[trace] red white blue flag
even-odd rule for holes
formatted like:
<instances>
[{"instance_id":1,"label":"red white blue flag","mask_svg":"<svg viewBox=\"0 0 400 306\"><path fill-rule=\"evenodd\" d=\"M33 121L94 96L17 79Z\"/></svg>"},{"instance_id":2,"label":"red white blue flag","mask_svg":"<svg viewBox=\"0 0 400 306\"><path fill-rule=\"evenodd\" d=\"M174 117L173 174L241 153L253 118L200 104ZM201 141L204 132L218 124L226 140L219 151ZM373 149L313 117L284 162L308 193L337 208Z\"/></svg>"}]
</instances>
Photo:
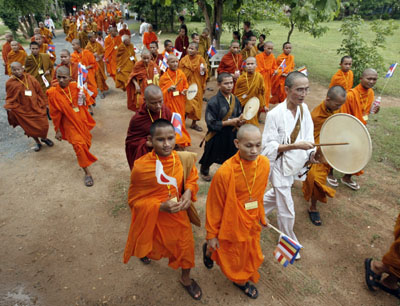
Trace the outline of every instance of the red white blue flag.
<instances>
[{"instance_id":1,"label":"red white blue flag","mask_svg":"<svg viewBox=\"0 0 400 306\"><path fill-rule=\"evenodd\" d=\"M55 45L50 45L49 43L47 51L49 51L54 52L55 50Z\"/></svg>"},{"instance_id":2,"label":"red white blue flag","mask_svg":"<svg viewBox=\"0 0 400 306\"><path fill-rule=\"evenodd\" d=\"M217 55L217 50L213 47L215 46L210 46L210 47L207 52L207 53L210 58L214 56L216 53Z\"/></svg>"},{"instance_id":3,"label":"red white blue flag","mask_svg":"<svg viewBox=\"0 0 400 306\"><path fill-rule=\"evenodd\" d=\"M216 31L219 31L219 26L217 22L215 26Z\"/></svg>"},{"instance_id":4,"label":"red white blue flag","mask_svg":"<svg viewBox=\"0 0 400 306\"><path fill-rule=\"evenodd\" d=\"M182 138L182 119L180 114L174 112L172 115L172 117L171 122L174 128L175 132L179 134Z\"/></svg>"},{"instance_id":5,"label":"red white blue flag","mask_svg":"<svg viewBox=\"0 0 400 306\"><path fill-rule=\"evenodd\" d=\"M390 66L388 71L384 78L388 78L392 77L395 70L398 64L399 63L395 63Z\"/></svg>"},{"instance_id":6,"label":"red white blue flag","mask_svg":"<svg viewBox=\"0 0 400 306\"><path fill-rule=\"evenodd\" d=\"M86 81L88 73L88 71L84 65L80 63L78 63L78 86L79 88L83 88L84 84L85 80Z\"/></svg>"},{"instance_id":7,"label":"red white blue flag","mask_svg":"<svg viewBox=\"0 0 400 306\"><path fill-rule=\"evenodd\" d=\"M162 60L162 62L161 60L159 64L160 70L162 70L164 73L167 70L168 66L167 61L168 57L168 53L166 51L164 55L164 56Z\"/></svg>"}]
</instances>

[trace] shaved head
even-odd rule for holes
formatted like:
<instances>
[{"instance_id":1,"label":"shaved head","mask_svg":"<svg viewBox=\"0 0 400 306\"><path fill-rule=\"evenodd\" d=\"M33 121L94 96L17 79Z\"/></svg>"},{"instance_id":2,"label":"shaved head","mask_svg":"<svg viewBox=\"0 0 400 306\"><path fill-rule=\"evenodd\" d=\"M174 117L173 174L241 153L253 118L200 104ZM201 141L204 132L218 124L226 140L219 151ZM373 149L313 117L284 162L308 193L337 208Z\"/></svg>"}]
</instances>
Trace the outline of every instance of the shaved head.
<instances>
[{"instance_id":1,"label":"shaved head","mask_svg":"<svg viewBox=\"0 0 400 306\"><path fill-rule=\"evenodd\" d=\"M147 109L151 112L156 113L161 112L162 107L163 103L163 94L161 88L153 84L152 84L147 87L146 88L144 92L144 98Z\"/></svg>"},{"instance_id":2,"label":"shaved head","mask_svg":"<svg viewBox=\"0 0 400 306\"><path fill-rule=\"evenodd\" d=\"M246 60L246 64L250 62L252 62L256 63L256 58L254 57L248 57Z\"/></svg>"},{"instance_id":3,"label":"shaved head","mask_svg":"<svg viewBox=\"0 0 400 306\"><path fill-rule=\"evenodd\" d=\"M252 124L246 124L242 126L241 126L238 131L237 134L237 139L240 140L244 139L248 137L252 134L259 135L261 138L261 133L258 127Z\"/></svg>"},{"instance_id":4,"label":"shaved head","mask_svg":"<svg viewBox=\"0 0 400 306\"><path fill-rule=\"evenodd\" d=\"M308 80L308 77L306 76L302 73L297 71L292 71L294 72L289 73L285 81L285 87L287 87L291 88L294 84L296 80L304 78Z\"/></svg>"},{"instance_id":5,"label":"shaved head","mask_svg":"<svg viewBox=\"0 0 400 306\"><path fill-rule=\"evenodd\" d=\"M11 63L10 67L13 68L22 68L22 64L18 62L14 62L12 63Z\"/></svg>"},{"instance_id":6,"label":"shaved head","mask_svg":"<svg viewBox=\"0 0 400 306\"><path fill-rule=\"evenodd\" d=\"M146 100L151 96L157 95L157 94L161 93L162 96L162 91L160 87L156 85L152 84L148 86L147 86L144 92L144 96Z\"/></svg>"},{"instance_id":7,"label":"shaved head","mask_svg":"<svg viewBox=\"0 0 400 306\"><path fill-rule=\"evenodd\" d=\"M328 97L331 99L336 100L341 98L345 99L346 97L346 90L341 86L334 86L330 88L327 93L327 97Z\"/></svg>"},{"instance_id":8,"label":"shaved head","mask_svg":"<svg viewBox=\"0 0 400 306\"><path fill-rule=\"evenodd\" d=\"M235 146L239 150L239 154L240 158L249 161L253 161L257 159L261 151L262 143L262 136L259 128L254 125L250 124L245 124L239 128L237 133L237 137L234 141Z\"/></svg>"},{"instance_id":9,"label":"shaved head","mask_svg":"<svg viewBox=\"0 0 400 306\"><path fill-rule=\"evenodd\" d=\"M378 79L378 74L375 69L369 68L368 68L364 70L362 75L360 79L360 83L364 88L369 89L375 86L376 83Z\"/></svg>"},{"instance_id":10,"label":"shaved head","mask_svg":"<svg viewBox=\"0 0 400 306\"><path fill-rule=\"evenodd\" d=\"M169 55L167 61L168 63L174 60L178 60L178 58L174 55L170 54L172 55Z\"/></svg>"},{"instance_id":11,"label":"shaved head","mask_svg":"<svg viewBox=\"0 0 400 306\"><path fill-rule=\"evenodd\" d=\"M67 67L65 66L61 66L57 69L56 74L57 76L62 75L64 76L67 75L69 76L70 74L70 69Z\"/></svg>"},{"instance_id":12,"label":"shaved head","mask_svg":"<svg viewBox=\"0 0 400 306\"><path fill-rule=\"evenodd\" d=\"M150 52L147 48L143 50L141 54L141 57L145 56L144 55L152 57L151 56L151 53Z\"/></svg>"},{"instance_id":13,"label":"shaved head","mask_svg":"<svg viewBox=\"0 0 400 306\"><path fill-rule=\"evenodd\" d=\"M377 71L375 69L371 68L368 68L364 70L362 74L362 77L366 77L365 76L373 74L373 75L377 75Z\"/></svg>"},{"instance_id":14,"label":"shaved head","mask_svg":"<svg viewBox=\"0 0 400 306\"><path fill-rule=\"evenodd\" d=\"M71 44L76 44L80 46L81 46L80 40L78 39L73 39L71 42Z\"/></svg>"}]
</instances>

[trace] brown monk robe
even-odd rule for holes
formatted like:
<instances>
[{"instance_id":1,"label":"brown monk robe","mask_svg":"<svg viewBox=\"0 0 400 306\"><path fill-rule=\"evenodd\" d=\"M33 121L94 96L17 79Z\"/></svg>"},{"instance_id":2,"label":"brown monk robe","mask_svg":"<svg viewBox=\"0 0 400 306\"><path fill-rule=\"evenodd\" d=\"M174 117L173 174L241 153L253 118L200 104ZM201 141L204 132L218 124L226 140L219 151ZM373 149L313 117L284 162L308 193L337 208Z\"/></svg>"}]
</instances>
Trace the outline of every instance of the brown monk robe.
<instances>
[{"instance_id":1,"label":"brown monk robe","mask_svg":"<svg viewBox=\"0 0 400 306\"><path fill-rule=\"evenodd\" d=\"M260 155L261 149L261 134L258 127L247 124L240 127L234 142L239 151L219 168L213 178L208 193L206 208L206 216L207 244L203 244L203 261L208 269L213 268L213 260L217 263L227 278L231 281L249 297L253 299L258 298L258 290L250 281L257 283L260 277L258 270L264 259L260 243L260 237L262 226L267 226L263 204L263 195L268 182L270 164L267 157Z\"/></svg>"},{"instance_id":2,"label":"brown monk robe","mask_svg":"<svg viewBox=\"0 0 400 306\"><path fill-rule=\"evenodd\" d=\"M82 31L78 33L78 38L80 42L81 47L84 49L85 49L87 44L89 40L88 35L88 28L87 24L83 24L82 29Z\"/></svg>"},{"instance_id":3,"label":"brown monk robe","mask_svg":"<svg viewBox=\"0 0 400 306\"><path fill-rule=\"evenodd\" d=\"M234 95L238 98L243 108L251 98L256 97L259 101L259 107L258 111L252 119L245 122L257 126L259 125L258 118L258 114L262 111L266 111L265 104L265 89L264 80L262 76L259 72L256 72L257 63L255 57L249 57L246 61L245 72L243 72L237 81L234 91Z\"/></svg>"},{"instance_id":4,"label":"brown monk robe","mask_svg":"<svg viewBox=\"0 0 400 306\"><path fill-rule=\"evenodd\" d=\"M39 22L40 34L45 37L46 37L47 41L47 43L52 45L53 44L52 40L53 36L52 32L48 29L46 28L43 22Z\"/></svg>"},{"instance_id":5,"label":"brown monk robe","mask_svg":"<svg viewBox=\"0 0 400 306\"><path fill-rule=\"evenodd\" d=\"M345 56L341 58L340 67L340 69L333 75L329 87L332 87L337 85L341 86L347 91L348 91L353 88L353 82L354 76L352 70L351 72L352 62L352 58L349 56Z\"/></svg>"},{"instance_id":6,"label":"brown monk robe","mask_svg":"<svg viewBox=\"0 0 400 306\"><path fill-rule=\"evenodd\" d=\"M35 41L35 35L40 35L42 38L42 42L48 44L49 42L46 36L43 36L41 33L41 29L39 28L34 28L34 34L31 38L31 42Z\"/></svg>"},{"instance_id":7,"label":"brown monk robe","mask_svg":"<svg viewBox=\"0 0 400 306\"><path fill-rule=\"evenodd\" d=\"M137 62L134 67L128 79L126 88L127 94L127 106L129 110L135 111L139 110L143 104L144 100L144 93L146 88L151 84L158 85L159 81L159 67L151 60L151 56L148 50L144 49L141 55L141 61Z\"/></svg>"},{"instance_id":8,"label":"brown monk robe","mask_svg":"<svg viewBox=\"0 0 400 306\"><path fill-rule=\"evenodd\" d=\"M71 42L72 42L72 40L77 38L78 37L78 33L76 21L75 17L71 20L70 24L68 34L65 39L66 41Z\"/></svg>"},{"instance_id":9,"label":"brown monk robe","mask_svg":"<svg viewBox=\"0 0 400 306\"><path fill-rule=\"evenodd\" d=\"M256 56L257 66L256 71L260 73L264 78L265 94L265 106L269 109L269 103L271 95L272 81L273 76L276 74L277 66L275 58L273 52L272 54L273 48L273 43L269 41L264 43L264 51Z\"/></svg>"},{"instance_id":10,"label":"brown monk robe","mask_svg":"<svg viewBox=\"0 0 400 306\"><path fill-rule=\"evenodd\" d=\"M256 57L257 53L258 52L254 49L253 42L250 40L245 40L244 45L246 46L241 50L240 54L242 55L242 61L244 61L249 57Z\"/></svg>"},{"instance_id":11,"label":"brown monk robe","mask_svg":"<svg viewBox=\"0 0 400 306\"><path fill-rule=\"evenodd\" d=\"M35 34L34 36L35 40L39 45L39 53L46 53L49 55L52 62L54 64L56 60L56 55L55 51L49 51L48 48L48 44L44 43L43 42L43 37L39 34Z\"/></svg>"},{"instance_id":12,"label":"brown monk robe","mask_svg":"<svg viewBox=\"0 0 400 306\"><path fill-rule=\"evenodd\" d=\"M327 196L332 198L335 194L335 190L327 186L326 183L327 178L332 168L325 162L324 163L312 164L305 181L303 183L303 194L306 201L311 201L311 205L308 211L311 221L314 225L319 226L322 224L319 212L317 208L317 200L323 203L327 203ZM314 124L314 135L315 143L319 145L320 141L319 138L321 129L324 122L331 116L339 112L341 107L346 100L346 92L344 88L340 86L335 86L330 88L324 101L311 112L312 119Z\"/></svg>"},{"instance_id":13,"label":"brown monk robe","mask_svg":"<svg viewBox=\"0 0 400 306\"><path fill-rule=\"evenodd\" d=\"M9 124L15 128L17 126L21 126L27 136L32 138L36 141L35 151L39 151L42 145L39 140L40 139L49 146L53 146L53 143L47 136L49 125L46 110L46 98L40 86L40 85L34 77L24 72L22 65L18 62L14 62L9 66L12 73L11 77L6 83L6 99L4 107L7 111L8 119Z\"/></svg>"},{"instance_id":14,"label":"brown monk robe","mask_svg":"<svg viewBox=\"0 0 400 306\"><path fill-rule=\"evenodd\" d=\"M126 89L126 85L128 82L129 77L134 67L137 60L134 49L134 47L130 40L130 36L124 35L122 38L122 42L119 46L117 50L116 62L117 66L117 72L115 78L115 84L116 88L120 88L125 91Z\"/></svg>"},{"instance_id":15,"label":"brown monk robe","mask_svg":"<svg viewBox=\"0 0 400 306\"><path fill-rule=\"evenodd\" d=\"M152 84L147 86L144 92L144 102L136 113L132 117L130 121L125 144L125 149L126 155L130 169L133 167L134 161L152 150L152 146L150 142L148 142L148 137L150 134L150 125L156 120L161 118L171 121L172 113L163 103L163 95L161 89L157 86Z\"/></svg>"},{"instance_id":16,"label":"brown monk robe","mask_svg":"<svg viewBox=\"0 0 400 306\"><path fill-rule=\"evenodd\" d=\"M118 32L121 37L124 35L128 35L131 36L131 33L129 29L128 30L128 25L125 23L124 23L121 30Z\"/></svg>"},{"instance_id":17,"label":"brown monk robe","mask_svg":"<svg viewBox=\"0 0 400 306\"><path fill-rule=\"evenodd\" d=\"M94 54L97 64L97 68L95 75L98 90L100 91L100 96L103 100L105 97L104 92L108 90L109 90L109 88L106 82L107 77L105 71L105 65L103 59L104 53L104 49L100 43L96 41L96 36L93 32L88 35L89 37L89 41L86 47L86 49L90 51Z\"/></svg>"},{"instance_id":18,"label":"brown monk robe","mask_svg":"<svg viewBox=\"0 0 400 306\"><path fill-rule=\"evenodd\" d=\"M218 74L220 74L224 72L231 74L233 78L235 84L240 75L242 68L242 56L240 53L239 43L235 41L233 41L232 43L231 41L230 51L222 57L221 61L217 69Z\"/></svg>"},{"instance_id":19,"label":"brown monk robe","mask_svg":"<svg viewBox=\"0 0 400 306\"><path fill-rule=\"evenodd\" d=\"M56 75L57 69L63 66L67 67L69 69L70 73L71 80L77 82L78 78L78 63L75 63L71 62L70 57L70 53L68 50L64 49L60 51L60 57L61 63L58 65L56 67L53 74L53 78L51 84L52 86L56 86L58 85L58 81Z\"/></svg>"},{"instance_id":20,"label":"brown monk robe","mask_svg":"<svg viewBox=\"0 0 400 306\"><path fill-rule=\"evenodd\" d=\"M365 270L366 274L365 277L368 288L372 291L376 291L376 287L388 293L400 298L400 289L398 283L400 276L400 213L397 218L396 223L394 229L394 241L391 245L389 251L383 256L382 261L374 260L371 258L365 259ZM382 276L384 272L386 275Z\"/></svg>"},{"instance_id":21,"label":"brown monk robe","mask_svg":"<svg viewBox=\"0 0 400 306\"><path fill-rule=\"evenodd\" d=\"M57 78L59 84L55 87L51 87L47 92L50 113L56 133L56 139L60 141L63 139L68 141L72 145L77 157L79 165L83 168L85 175L84 181L86 186L93 186L93 179L88 167L98 159L89 152L91 144L91 135L90 131L95 125L95 121L89 113L87 104L86 106L84 101L91 98L84 89L83 101L80 103L78 96L80 90L77 86L77 82L71 82L70 72L67 67L60 67L57 71Z\"/></svg>"},{"instance_id":22,"label":"brown monk robe","mask_svg":"<svg viewBox=\"0 0 400 306\"><path fill-rule=\"evenodd\" d=\"M163 59L163 55L158 53L158 43L156 42L152 42L149 47L150 49L149 48L151 55L151 59L159 68L160 64L160 63Z\"/></svg>"},{"instance_id":23,"label":"brown monk robe","mask_svg":"<svg viewBox=\"0 0 400 306\"><path fill-rule=\"evenodd\" d=\"M11 43L13 40L13 35L10 33L6 33L5 36L6 42L3 44L2 49L2 55L3 63L5 70L5 75L9 75L7 67L7 57L8 55L11 51ZM24 50L22 46L19 43L19 50Z\"/></svg>"},{"instance_id":24,"label":"brown monk robe","mask_svg":"<svg viewBox=\"0 0 400 306\"><path fill-rule=\"evenodd\" d=\"M6 64L7 62L7 67L6 69L9 73L9 75L13 75L12 74L10 67L11 63L16 62L20 63L22 66L25 65L25 61L27 56L27 54L24 49L20 50L18 41L12 41L10 45L11 45L11 50L8 54Z\"/></svg>"},{"instance_id":25,"label":"brown monk robe","mask_svg":"<svg viewBox=\"0 0 400 306\"><path fill-rule=\"evenodd\" d=\"M197 84L198 90L196 96L191 100L186 101L185 111L189 119L193 119L190 128L200 132L204 130L195 122L201 120L202 109L203 103L203 95L206 88L206 83L208 76L206 63L202 56L198 54L198 44L191 42L188 47L188 54L184 57L183 57L179 63L179 69L181 69L185 75L187 79L189 85L193 84Z\"/></svg>"},{"instance_id":26,"label":"brown monk robe","mask_svg":"<svg viewBox=\"0 0 400 306\"><path fill-rule=\"evenodd\" d=\"M64 33L65 34L67 35L69 31L70 21L65 15L62 20L62 25Z\"/></svg>"},{"instance_id":27,"label":"brown monk robe","mask_svg":"<svg viewBox=\"0 0 400 306\"><path fill-rule=\"evenodd\" d=\"M132 256L139 257L145 265L151 263L151 259L156 260L163 258L168 258L168 265L174 269L182 268L181 284L196 301L201 299L202 291L196 282L190 278L190 271L194 266L194 240L191 226L187 211L192 201L196 201L196 196L199 188L197 183L198 175L192 154L184 151L185 160L173 149L175 145L175 133L174 128L170 122L164 119L159 119L153 123L150 129L149 141L152 145L153 151L136 160L132 171L128 196L128 201L132 214L128 237L124 253L123 262L127 263ZM156 175L156 163L161 163L164 173L176 180L177 186L159 184Z\"/></svg>"},{"instance_id":28,"label":"brown monk robe","mask_svg":"<svg viewBox=\"0 0 400 306\"><path fill-rule=\"evenodd\" d=\"M206 62L207 66L208 78L210 77L211 69L210 60L209 56L207 52L209 49L211 45L210 39L209 36L209 29L207 28L205 28L200 36L199 46L198 53L203 57Z\"/></svg>"},{"instance_id":29,"label":"brown monk robe","mask_svg":"<svg viewBox=\"0 0 400 306\"><path fill-rule=\"evenodd\" d=\"M117 66L116 60L118 47L122 42L121 37L117 35L117 29L115 28L111 28L110 30L110 34L106 37L104 42L105 46L105 52L104 56L106 64L107 69L107 73L114 79L116 74Z\"/></svg>"},{"instance_id":30,"label":"brown monk robe","mask_svg":"<svg viewBox=\"0 0 400 306\"><path fill-rule=\"evenodd\" d=\"M50 85L52 78L53 68L54 66L51 60L49 55L44 53L39 53L39 44L36 42L31 42L30 45L31 55L27 56L25 64L25 71L31 75L34 76L41 86L44 94Z\"/></svg>"},{"instance_id":31,"label":"brown monk robe","mask_svg":"<svg viewBox=\"0 0 400 306\"><path fill-rule=\"evenodd\" d=\"M377 82L378 76L377 72L374 69L366 68L363 73L360 80L360 84L348 91L345 104L341 108L341 112L350 114L354 116L366 125L368 120L369 115L371 112L375 114L379 112L379 106L378 106L371 110L374 99L374 93L373 88ZM354 190L358 190L360 187L357 182L353 181L350 174L346 174L341 180L345 185ZM355 175L360 175L364 173L363 170Z\"/></svg>"}]
</instances>

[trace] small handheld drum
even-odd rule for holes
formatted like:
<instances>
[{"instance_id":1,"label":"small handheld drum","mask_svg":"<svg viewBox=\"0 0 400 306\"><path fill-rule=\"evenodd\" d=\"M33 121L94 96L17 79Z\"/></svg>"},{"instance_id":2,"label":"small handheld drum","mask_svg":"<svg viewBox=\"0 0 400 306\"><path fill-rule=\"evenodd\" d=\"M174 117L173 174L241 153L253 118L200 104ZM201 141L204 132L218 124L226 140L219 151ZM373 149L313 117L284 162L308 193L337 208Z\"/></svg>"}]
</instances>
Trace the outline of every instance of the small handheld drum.
<instances>
[{"instance_id":1,"label":"small handheld drum","mask_svg":"<svg viewBox=\"0 0 400 306\"><path fill-rule=\"evenodd\" d=\"M256 97L251 97L245 105L243 112L243 118L246 120L250 120L254 118L257 114L259 109L260 103L258 98Z\"/></svg>"},{"instance_id":2,"label":"small handheld drum","mask_svg":"<svg viewBox=\"0 0 400 306\"><path fill-rule=\"evenodd\" d=\"M346 174L353 174L362 170L368 163L372 155L372 142L368 131L364 124L358 119L351 115L343 113L338 113L328 118L324 123L320 132L320 143L349 143L346 145L321 146L321 150L324 158L331 167L340 172Z\"/></svg>"},{"instance_id":3,"label":"small handheld drum","mask_svg":"<svg viewBox=\"0 0 400 306\"><path fill-rule=\"evenodd\" d=\"M187 93L187 100L191 100L195 98L197 94L198 90L198 87L196 83L192 83L188 88Z\"/></svg>"}]
</instances>

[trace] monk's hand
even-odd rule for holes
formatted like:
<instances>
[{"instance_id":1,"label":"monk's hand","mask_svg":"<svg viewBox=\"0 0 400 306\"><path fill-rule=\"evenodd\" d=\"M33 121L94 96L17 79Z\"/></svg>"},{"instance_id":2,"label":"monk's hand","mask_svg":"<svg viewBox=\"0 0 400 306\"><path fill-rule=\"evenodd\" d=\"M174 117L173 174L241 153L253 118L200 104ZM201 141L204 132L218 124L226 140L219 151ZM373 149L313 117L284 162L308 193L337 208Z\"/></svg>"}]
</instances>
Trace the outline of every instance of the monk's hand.
<instances>
[{"instance_id":1,"label":"monk's hand","mask_svg":"<svg viewBox=\"0 0 400 306\"><path fill-rule=\"evenodd\" d=\"M174 91L176 90L176 86L172 86L169 88L168 89L167 91L169 92Z\"/></svg>"},{"instance_id":2,"label":"monk's hand","mask_svg":"<svg viewBox=\"0 0 400 306\"><path fill-rule=\"evenodd\" d=\"M188 89L184 89L181 93L181 95L186 96L187 90Z\"/></svg>"},{"instance_id":3,"label":"monk's hand","mask_svg":"<svg viewBox=\"0 0 400 306\"><path fill-rule=\"evenodd\" d=\"M297 142L293 144L295 150L296 149L305 150L309 150L313 148L314 148L314 144L312 142L304 141L301 141Z\"/></svg>"},{"instance_id":4,"label":"monk's hand","mask_svg":"<svg viewBox=\"0 0 400 306\"><path fill-rule=\"evenodd\" d=\"M181 202L180 200L181 206L181 210L186 210L190 207L191 203L191 190L189 189L187 189L181 197Z\"/></svg>"},{"instance_id":5,"label":"monk's hand","mask_svg":"<svg viewBox=\"0 0 400 306\"><path fill-rule=\"evenodd\" d=\"M48 70L43 74L46 75L50 75L50 71Z\"/></svg>"},{"instance_id":6,"label":"monk's hand","mask_svg":"<svg viewBox=\"0 0 400 306\"><path fill-rule=\"evenodd\" d=\"M323 158L322 153L319 149L321 148L319 147L317 151L310 154L309 161L310 162L313 164L317 164L321 163L321 159Z\"/></svg>"},{"instance_id":7,"label":"monk's hand","mask_svg":"<svg viewBox=\"0 0 400 306\"><path fill-rule=\"evenodd\" d=\"M62 139L62 135L60 131L58 130L56 133L55 138L59 141L63 140Z\"/></svg>"},{"instance_id":8,"label":"monk's hand","mask_svg":"<svg viewBox=\"0 0 400 306\"><path fill-rule=\"evenodd\" d=\"M181 204L178 202L168 200L168 201L161 203L160 207L160 211L170 213L176 213L180 211L181 209Z\"/></svg>"},{"instance_id":9,"label":"monk's hand","mask_svg":"<svg viewBox=\"0 0 400 306\"><path fill-rule=\"evenodd\" d=\"M213 238L209 240L207 240L207 242L208 246L214 250L220 249L218 248L220 247L219 244L218 238Z\"/></svg>"}]
</instances>

